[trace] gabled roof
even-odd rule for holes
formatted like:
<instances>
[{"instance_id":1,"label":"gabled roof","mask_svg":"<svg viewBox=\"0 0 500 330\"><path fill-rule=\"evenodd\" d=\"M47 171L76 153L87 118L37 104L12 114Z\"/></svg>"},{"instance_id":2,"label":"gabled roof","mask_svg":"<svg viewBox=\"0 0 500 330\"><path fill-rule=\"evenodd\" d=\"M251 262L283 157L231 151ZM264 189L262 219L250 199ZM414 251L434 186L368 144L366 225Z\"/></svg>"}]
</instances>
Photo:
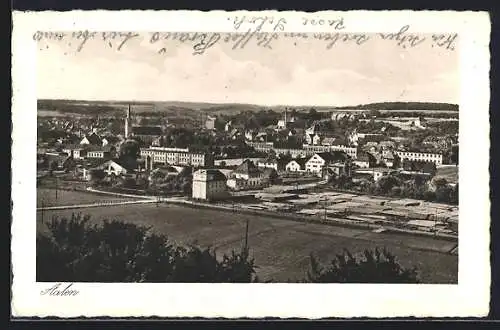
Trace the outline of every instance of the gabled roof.
<instances>
[{"instance_id":1,"label":"gabled roof","mask_svg":"<svg viewBox=\"0 0 500 330\"><path fill-rule=\"evenodd\" d=\"M366 161L368 162L370 160L369 155L367 152L361 151L358 153L357 154L357 159L355 160L362 161Z\"/></svg>"},{"instance_id":2,"label":"gabled roof","mask_svg":"<svg viewBox=\"0 0 500 330\"><path fill-rule=\"evenodd\" d=\"M156 136L162 135L162 128L159 126L133 126L132 129L132 133L137 135Z\"/></svg>"},{"instance_id":3,"label":"gabled roof","mask_svg":"<svg viewBox=\"0 0 500 330\"><path fill-rule=\"evenodd\" d=\"M69 149L70 150L79 150L88 149L88 146L80 144L67 144L62 147L63 150Z\"/></svg>"},{"instance_id":4,"label":"gabled roof","mask_svg":"<svg viewBox=\"0 0 500 330\"><path fill-rule=\"evenodd\" d=\"M133 167L129 165L124 162L123 162L118 159L111 159L113 160L108 160L102 163L101 166L106 166L104 165L112 163L116 164L121 167L125 169L130 171L134 169Z\"/></svg>"},{"instance_id":5,"label":"gabled roof","mask_svg":"<svg viewBox=\"0 0 500 330\"><path fill-rule=\"evenodd\" d=\"M109 145L103 146L97 146L91 145L93 146L89 146L86 148L84 148L88 151L95 151L110 152L114 149L115 149L114 147Z\"/></svg>"},{"instance_id":6,"label":"gabled roof","mask_svg":"<svg viewBox=\"0 0 500 330\"><path fill-rule=\"evenodd\" d=\"M324 145L331 145L335 143L333 142L337 139L334 137L326 137L320 142Z\"/></svg>"},{"instance_id":7,"label":"gabled roof","mask_svg":"<svg viewBox=\"0 0 500 330\"><path fill-rule=\"evenodd\" d=\"M393 153L392 152L388 152L383 158L388 159L393 159L395 158Z\"/></svg>"},{"instance_id":8,"label":"gabled roof","mask_svg":"<svg viewBox=\"0 0 500 330\"><path fill-rule=\"evenodd\" d=\"M349 158L347 154L341 151L333 151L329 152L324 152L314 154L317 155L323 159L327 162L340 161L344 161Z\"/></svg>"},{"instance_id":9,"label":"gabled roof","mask_svg":"<svg viewBox=\"0 0 500 330\"><path fill-rule=\"evenodd\" d=\"M85 137L89 142L91 144L98 145L102 143L102 141L100 137L97 134L93 133L89 135L86 135Z\"/></svg>"},{"instance_id":10,"label":"gabled roof","mask_svg":"<svg viewBox=\"0 0 500 330\"><path fill-rule=\"evenodd\" d=\"M241 174L246 174L251 175L259 173L259 171L258 169L253 162L247 159L243 161L243 163L238 166L234 171L234 173Z\"/></svg>"},{"instance_id":11,"label":"gabled roof","mask_svg":"<svg viewBox=\"0 0 500 330\"><path fill-rule=\"evenodd\" d=\"M208 175L211 175L214 181L226 181L227 179L225 175L220 171L217 169L201 169L197 171L196 170L195 174L204 172Z\"/></svg>"},{"instance_id":12,"label":"gabled roof","mask_svg":"<svg viewBox=\"0 0 500 330\"><path fill-rule=\"evenodd\" d=\"M121 139L119 137L113 136L107 136L102 139L104 140L105 138L108 142L109 143L115 143L120 141Z\"/></svg>"},{"instance_id":13,"label":"gabled roof","mask_svg":"<svg viewBox=\"0 0 500 330\"><path fill-rule=\"evenodd\" d=\"M291 163L291 162L295 162L299 165L301 169L305 168L305 164L308 159L306 158L295 158L297 159L293 159L287 163L287 165Z\"/></svg>"}]
</instances>

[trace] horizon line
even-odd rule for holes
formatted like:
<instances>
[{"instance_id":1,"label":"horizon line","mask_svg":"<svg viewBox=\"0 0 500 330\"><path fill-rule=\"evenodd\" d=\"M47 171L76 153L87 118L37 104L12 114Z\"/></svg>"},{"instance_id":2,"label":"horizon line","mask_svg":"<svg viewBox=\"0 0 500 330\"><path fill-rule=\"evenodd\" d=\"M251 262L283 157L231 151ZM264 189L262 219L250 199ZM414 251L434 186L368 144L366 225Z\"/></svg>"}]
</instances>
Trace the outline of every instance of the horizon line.
<instances>
[{"instance_id":1,"label":"horizon line","mask_svg":"<svg viewBox=\"0 0 500 330\"><path fill-rule=\"evenodd\" d=\"M354 108L372 104L389 103L423 103L440 104L453 105L458 107L459 103L431 101L380 101L350 105L333 105L303 104L299 105L289 104L263 104L239 102L224 102L196 101L165 100L109 100L97 99L93 100L83 99L61 98L37 98L37 101L69 101L92 102L99 102L132 104L151 103L151 104L158 103L179 103L194 104L219 105L241 105L267 107L312 107L325 108L329 107L336 108Z\"/></svg>"}]
</instances>

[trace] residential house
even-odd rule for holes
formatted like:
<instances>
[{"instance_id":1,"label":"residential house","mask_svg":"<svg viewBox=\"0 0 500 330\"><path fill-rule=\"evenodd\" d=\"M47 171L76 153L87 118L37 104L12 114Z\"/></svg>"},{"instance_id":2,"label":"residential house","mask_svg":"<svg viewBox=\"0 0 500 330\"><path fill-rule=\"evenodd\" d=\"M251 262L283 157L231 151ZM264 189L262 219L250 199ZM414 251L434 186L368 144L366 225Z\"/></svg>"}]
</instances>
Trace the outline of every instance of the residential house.
<instances>
[{"instance_id":1,"label":"residential house","mask_svg":"<svg viewBox=\"0 0 500 330\"><path fill-rule=\"evenodd\" d=\"M257 132L256 132L252 130L246 130L245 133L245 140L248 141L254 141L255 137L257 136Z\"/></svg>"},{"instance_id":2,"label":"residential house","mask_svg":"<svg viewBox=\"0 0 500 330\"><path fill-rule=\"evenodd\" d=\"M80 144L85 145L91 145L98 146L102 146L102 140L97 134L93 132L93 133L84 136L80 142Z\"/></svg>"},{"instance_id":3,"label":"residential house","mask_svg":"<svg viewBox=\"0 0 500 330\"><path fill-rule=\"evenodd\" d=\"M121 141L121 139L117 137L113 136L107 136L103 138L102 139L102 146L112 145L113 146L118 146L118 145Z\"/></svg>"},{"instance_id":4,"label":"residential house","mask_svg":"<svg viewBox=\"0 0 500 330\"><path fill-rule=\"evenodd\" d=\"M87 158L110 159L114 157L116 153L116 148L113 146L106 145L108 146L89 146L86 150L86 158Z\"/></svg>"},{"instance_id":5,"label":"residential house","mask_svg":"<svg viewBox=\"0 0 500 330\"><path fill-rule=\"evenodd\" d=\"M163 165L155 168L151 171L150 171L148 179L150 182L153 181L153 177L154 177L158 175L161 177L165 177L163 178L170 177L178 176L183 173L184 173L186 168L181 166L180 166Z\"/></svg>"},{"instance_id":6,"label":"residential house","mask_svg":"<svg viewBox=\"0 0 500 330\"><path fill-rule=\"evenodd\" d=\"M226 131L224 132L228 132L231 131L232 127L232 121L228 121L225 125L224 130Z\"/></svg>"},{"instance_id":7,"label":"residential house","mask_svg":"<svg viewBox=\"0 0 500 330\"><path fill-rule=\"evenodd\" d=\"M193 199L210 201L214 200L223 199L227 197L228 195L226 182L227 178L223 173L216 169L199 169L193 173L192 192L192 197Z\"/></svg>"},{"instance_id":8,"label":"residential house","mask_svg":"<svg viewBox=\"0 0 500 330\"><path fill-rule=\"evenodd\" d=\"M229 132L229 136L232 140L236 140L237 139L242 135L239 129L235 128L234 128Z\"/></svg>"},{"instance_id":9,"label":"residential house","mask_svg":"<svg viewBox=\"0 0 500 330\"><path fill-rule=\"evenodd\" d=\"M353 159L353 164L361 168L366 168L370 167L370 158L368 153L366 152L362 152L358 153L357 157L354 161Z\"/></svg>"},{"instance_id":10,"label":"residential house","mask_svg":"<svg viewBox=\"0 0 500 330\"><path fill-rule=\"evenodd\" d=\"M379 142L379 147L381 147L383 149L392 149L396 148L396 142L391 140L384 140Z\"/></svg>"},{"instance_id":11,"label":"residential house","mask_svg":"<svg viewBox=\"0 0 500 330\"><path fill-rule=\"evenodd\" d=\"M260 188L268 184L265 179L262 175L262 172L258 168L251 160L246 160L236 168L231 174L231 178L227 180L227 186L235 190L254 189Z\"/></svg>"},{"instance_id":12,"label":"residential house","mask_svg":"<svg viewBox=\"0 0 500 330\"><path fill-rule=\"evenodd\" d=\"M386 166L391 168L394 166L395 162L395 157L393 152L385 152L387 153L383 153L382 156L383 161L386 165Z\"/></svg>"},{"instance_id":13,"label":"residential house","mask_svg":"<svg viewBox=\"0 0 500 330\"><path fill-rule=\"evenodd\" d=\"M309 159L305 158L295 158L297 159L292 159L291 161L287 163L285 168L287 172L305 172L306 170L306 161Z\"/></svg>"},{"instance_id":14,"label":"residential house","mask_svg":"<svg viewBox=\"0 0 500 330\"><path fill-rule=\"evenodd\" d=\"M257 133L255 137L255 141L259 142L263 142L267 141L268 135L266 132L260 132L258 133Z\"/></svg>"},{"instance_id":15,"label":"residential house","mask_svg":"<svg viewBox=\"0 0 500 330\"><path fill-rule=\"evenodd\" d=\"M270 168L275 170L279 172L280 171L284 171L286 166L287 162L286 160L273 155L263 159L259 160L257 163L257 167L260 168Z\"/></svg>"},{"instance_id":16,"label":"residential house","mask_svg":"<svg viewBox=\"0 0 500 330\"><path fill-rule=\"evenodd\" d=\"M62 148L63 152L72 157L76 160L83 159L86 157L87 151L87 147L84 145L67 145Z\"/></svg>"},{"instance_id":17,"label":"residential house","mask_svg":"<svg viewBox=\"0 0 500 330\"><path fill-rule=\"evenodd\" d=\"M310 145L319 145L321 140L321 137L319 133L315 133L311 134L306 133L305 138L306 143Z\"/></svg>"},{"instance_id":18,"label":"residential house","mask_svg":"<svg viewBox=\"0 0 500 330\"><path fill-rule=\"evenodd\" d=\"M335 137L326 137L321 141L321 145L326 146L330 146L334 145L334 143L336 139Z\"/></svg>"},{"instance_id":19,"label":"residential house","mask_svg":"<svg viewBox=\"0 0 500 330\"><path fill-rule=\"evenodd\" d=\"M122 163L117 160L108 160L99 167L100 168L108 175L120 176L124 175L129 174L134 171L133 170L133 169L127 167L126 165Z\"/></svg>"},{"instance_id":20,"label":"residential house","mask_svg":"<svg viewBox=\"0 0 500 330\"><path fill-rule=\"evenodd\" d=\"M246 159L234 170L232 174L235 178L248 180L252 178L260 177L260 172L253 162L247 159Z\"/></svg>"},{"instance_id":21,"label":"residential house","mask_svg":"<svg viewBox=\"0 0 500 330\"><path fill-rule=\"evenodd\" d=\"M368 175L372 178L375 182L379 180L381 177L386 176L394 172L393 170L386 168L361 168L363 169L358 169L354 170L353 178L357 178L359 176L364 177Z\"/></svg>"},{"instance_id":22,"label":"residential house","mask_svg":"<svg viewBox=\"0 0 500 330\"><path fill-rule=\"evenodd\" d=\"M208 116L205 122L205 128L208 130L213 130L215 129L216 121L216 117Z\"/></svg>"},{"instance_id":23,"label":"residential house","mask_svg":"<svg viewBox=\"0 0 500 330\"><path fill-rule=\"evenodd\" d=\"M310 127L305 130L305 134L307 135L308 134L315 134L319 132L319 125L316 123L314 123L314 124L310 126Z\"/></svg>"},{"instance_id":24,"label":"residential house","mask_svg":"<svg viewBox=\"0 0 500 330\"><path fill-rule=\"evenodd\" d=\"M321 176L325 168L329 165L335 163L344 162L350 157L346 153L339 151L334 151L332 152L323 152L315 154L307 160L305 165L306 167L306 171L309 172L314 173Z\"/></svg>"},{"instance_id":25,"label":"residential house","mask_svg":"<svg viewBox=\"0 0 500 330\"><path fill-rule=\"evenodd\" d=\"M364 150L368 152L377 152L379 148L378 143L378 142L373 141L369 141L364 144L363 149Z\"/></svg>"}]
</instances>

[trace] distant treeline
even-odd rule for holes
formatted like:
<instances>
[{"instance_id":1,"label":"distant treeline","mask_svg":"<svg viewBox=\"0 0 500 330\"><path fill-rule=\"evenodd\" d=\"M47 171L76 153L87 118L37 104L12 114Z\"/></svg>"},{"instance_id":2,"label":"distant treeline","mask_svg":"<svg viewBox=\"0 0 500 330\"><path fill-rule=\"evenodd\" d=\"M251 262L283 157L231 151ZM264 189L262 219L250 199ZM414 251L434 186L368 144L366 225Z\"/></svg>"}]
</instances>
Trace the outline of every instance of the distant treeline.
<instances>
[{"instance_id":1,"label":"distant treeline","mask_svg":"<svg viewBox=\"0 0 500 330\"><path fill-rule=\"evenodd\" d=\"M256 105L236 104L217 104L201 103L179 102L134 102L130 102L133 110L142 114L157 114L158 112L167 113L186 111L223 112L254 112L265 109L274 111L281 112L286 108L300 112L308 112L311 108L319 111L336 110L372 110L387 111L408 110L423 111L427 110L438 111L458 111L458 105L454 104L444 103L414 102L388 102L374 103L352 106L337 107L297 106L273 106L269 107ZM41 99L37 101L38 110L53 110L61 112L85 114L98 114L122 111L130 103L117 101L53 100Z\"/></svg>"},{"instance_id":2,"label":"distant treeline","mask_svg":"<svg viewBox=\"0 0 500 330\"><path fill-rule=\"evenodd\" d=\"M37 100L37 110L52 110L57 111L61 113L71 113L93 115L97 115L105 113L116 112L122 110L118 107L117 107L89 102L82 101L81 103L75 101L55 100Z\"/></svg>"},{"instance_id":3,"label":"distant treeline","mask_svg":"<svg viewBox=\"0 0 500 330\"><path fill-rule=\"evenodd\" d=\"M336 107L334 108L343 110L346 109L369 110L431 110L454 111L460 110L457 104L443 103L416 102L415 102L383 102L379 103L373 103L354 106Z\"/></svg>"}]
</instances>

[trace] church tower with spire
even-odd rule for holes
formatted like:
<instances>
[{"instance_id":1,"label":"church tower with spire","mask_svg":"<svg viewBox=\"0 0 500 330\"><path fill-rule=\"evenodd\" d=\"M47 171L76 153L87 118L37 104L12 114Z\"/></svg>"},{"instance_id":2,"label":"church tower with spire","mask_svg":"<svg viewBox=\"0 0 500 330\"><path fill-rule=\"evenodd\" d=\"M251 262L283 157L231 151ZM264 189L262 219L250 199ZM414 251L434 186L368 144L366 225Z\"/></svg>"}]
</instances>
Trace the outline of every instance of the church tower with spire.
<instances>
[{"instance_id":1,"label":"church tower with spire","mask_svg":"<svg viewBox=\"0 0 500 330\"><path fill-rule=\"evenodd\" d=\"M126 139L130 138L129 137L131 126L131 112L130 103L128 106L127 114L125 122L125 134L124 138Z\"/></svg>"}]
</instances>

